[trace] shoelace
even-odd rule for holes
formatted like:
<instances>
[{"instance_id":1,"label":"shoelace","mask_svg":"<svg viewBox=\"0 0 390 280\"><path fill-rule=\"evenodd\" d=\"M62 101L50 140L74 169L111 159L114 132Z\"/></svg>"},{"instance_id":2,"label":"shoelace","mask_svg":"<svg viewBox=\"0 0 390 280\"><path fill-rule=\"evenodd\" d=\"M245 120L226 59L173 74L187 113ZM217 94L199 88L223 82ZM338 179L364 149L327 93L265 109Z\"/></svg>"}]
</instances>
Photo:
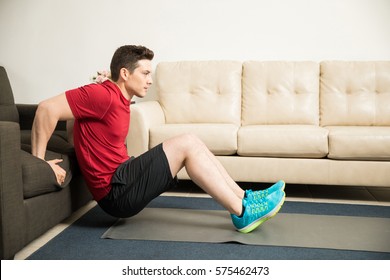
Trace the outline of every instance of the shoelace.
<instances>
[{"instance_id":1,"label":"shoelace","mask_svg":"<svg viewBox=\"0 0 390 280\"><path fill-rule=\"evenodd\" d=\"M262 212L267 211L268 207L268 202L266 201L259 203L250 203L252 204L248 205L249 209L247 210L249 210L251 214L256 214Z\"/></svg>"},{"instance_id":2,"label":"shoelace","mask_svg":"<svg viewBox=\"0 0 390 280\"><path fill-rule=\"evenodd\" d=\"M264 189L266 190L256 191L248 190L246 191L247 195L248 198L252 198L256 200L260 200L266 197L267 195L268 197L268 189Z\"/></svg>"}]
</instances>

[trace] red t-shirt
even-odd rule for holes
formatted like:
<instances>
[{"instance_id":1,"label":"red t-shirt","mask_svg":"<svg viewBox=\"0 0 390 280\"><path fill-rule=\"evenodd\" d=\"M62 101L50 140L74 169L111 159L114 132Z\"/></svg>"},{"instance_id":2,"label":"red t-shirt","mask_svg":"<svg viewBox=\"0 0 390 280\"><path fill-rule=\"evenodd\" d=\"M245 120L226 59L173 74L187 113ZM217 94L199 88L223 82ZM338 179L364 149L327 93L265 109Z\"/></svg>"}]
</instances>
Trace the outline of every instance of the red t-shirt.
<instances>
[{"instance_id":1,"label":"red t-shirt","mask_svg":"<svg viewBox=\"0 0 390 280\"><path fill-rule=\"evenodd\" d=\"M96 201L98 201L107 195L111 189L111 179L118 166L129 158L125 142L129 128L130 118L130 101L125 98L118 87L113 83L108 80L101 84L91 84L75 89L66 92L66 97L72 112L75 118L74 129L74 146L79 165L90 191Z\"/></svg>"}]
</instances>

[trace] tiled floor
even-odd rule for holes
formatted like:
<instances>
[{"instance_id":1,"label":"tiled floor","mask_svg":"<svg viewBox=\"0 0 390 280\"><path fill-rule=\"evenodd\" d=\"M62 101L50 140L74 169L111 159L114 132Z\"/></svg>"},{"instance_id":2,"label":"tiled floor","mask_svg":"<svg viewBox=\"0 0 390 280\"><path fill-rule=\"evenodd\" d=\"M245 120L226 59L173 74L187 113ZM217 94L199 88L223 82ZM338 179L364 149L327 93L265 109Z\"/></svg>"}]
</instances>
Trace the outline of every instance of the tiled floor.
<instances>
[{"instance_id":1,"label":"tiled floor","mask_svg":"<svg viewBox=\"0 0 390 280\"><path fill-rule=\"evenodd\" d=\"M286 191L286 201L303 201L329 203L339 203L360 204L390 206L390 188L370 187L340 186L305 185L297 185L287 184L285 191ZM75 213L71 217L47 232L42 236L32 242L18 253L16 254L15 259L21 260L26 258L63 230L96 205L96 202L91 202ZM210 197L198 187L189 181L183 181L178 187L171 191L162 195L193 197ZM240 183L240 186L245 189L249 188L256 189L263 189L271 185L269 184L256 184Z\"/></svg>"}]
</instances>

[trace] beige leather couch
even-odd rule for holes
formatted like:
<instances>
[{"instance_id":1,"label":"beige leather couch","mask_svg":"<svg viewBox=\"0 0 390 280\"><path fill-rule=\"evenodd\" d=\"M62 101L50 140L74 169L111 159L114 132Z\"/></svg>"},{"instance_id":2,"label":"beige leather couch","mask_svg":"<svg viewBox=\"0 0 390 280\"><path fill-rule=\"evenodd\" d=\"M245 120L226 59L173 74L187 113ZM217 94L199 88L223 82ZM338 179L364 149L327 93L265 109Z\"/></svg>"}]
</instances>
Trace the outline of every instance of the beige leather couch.
<instances>
[{"instance_id":1,"label":"beige leather couch","mask_svg":"<svg viewBox=\"0 0 390 280\"><path fill-rule=\"evenodd\" d=\"M157 101L139 102L131 107L131 125L128 138L128 151L130 155L138 155L170 137L184 133L193 133L200 137L218 158L237 182L274 182L282 178L288 183L390 187L390 62L351 62L343 61L307 62L217 61L184 61L180 62L165 62L157 64L155 81L158 97ZM184 170L178 178L189 178Z\"/></svg>"}]
</instances>

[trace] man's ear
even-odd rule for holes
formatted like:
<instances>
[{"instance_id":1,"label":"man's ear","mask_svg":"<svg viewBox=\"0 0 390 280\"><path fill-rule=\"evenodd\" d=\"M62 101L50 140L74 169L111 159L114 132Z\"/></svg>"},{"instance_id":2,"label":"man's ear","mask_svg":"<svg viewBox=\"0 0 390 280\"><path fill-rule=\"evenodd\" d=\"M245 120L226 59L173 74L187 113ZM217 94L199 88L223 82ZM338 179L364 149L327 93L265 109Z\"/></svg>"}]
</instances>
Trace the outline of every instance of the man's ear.
<instances>
[{"instance_id":1,"label":"man's ear","mask_svg":"<svg viewBox=\"0 0 390 280\"><path fill-rule=\"evenodd\" d=\"M121 78L126 81L127 80L129 75L129 71L125 68L121 68L119 73Z\"/></svg>"}]
</instances>

